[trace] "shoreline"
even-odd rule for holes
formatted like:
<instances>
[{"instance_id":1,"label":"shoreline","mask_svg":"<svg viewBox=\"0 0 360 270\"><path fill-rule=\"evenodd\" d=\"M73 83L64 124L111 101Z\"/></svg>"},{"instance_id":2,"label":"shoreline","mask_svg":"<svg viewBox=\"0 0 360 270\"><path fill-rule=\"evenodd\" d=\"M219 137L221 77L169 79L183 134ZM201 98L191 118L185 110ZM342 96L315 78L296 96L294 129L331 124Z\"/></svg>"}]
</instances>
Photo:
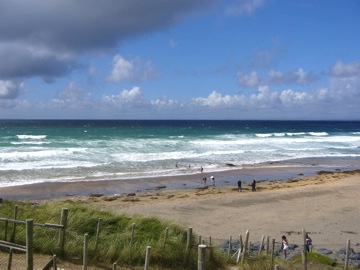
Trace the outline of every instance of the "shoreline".
<instances>
[{"instance_id":1,"label":"shoreline","mask_svg":"<svg viewBox=\"0 0 360 270\"><path fill-rule=\"evenodd\" d=\"M281 163L268 163L272 166L262 167L260 166L256 167L248 166L244 168L239 168L235 166L230 170L189 174L170 176L147 177L131 179L82 181L64 182L46 182L0 187L0 197L4 199L13 200L43 200L56 199L64 197L79 196L88 196L92 194L101 194L106 196L117 195L123 195L129 193L138 193L151 191L155 191L159 189L176 190L185 190L198 188L204 186L202 178L206 177L208 185L211 181L210 176L215 176L216 187L237 186L237 182L240 178L245 186L253 180L259 182L263 182L277 180L285 181L290 179L299 178L316 175L320 171L324 171L330 169L322 166L273 166ZM341 171L340 167L329 171Z\"/></svg>"},{"instance_id":2,"label":"shoreline","mask_svg":"<svg viewBox=\"0 0 360 270\"><path fill-rule=\"evenodd\" d=\"M80 180L57 182L43 182L9 186L0 186L0 196L6 199L21 200L45 200L70 196L83 196L95 193L100 193L106 195L122 194L155 190L164 186L168 189L186 190L203 186L203 177L207 177L210 182L210 176L215 176L216 184L219 187L232 185L236 186L239 179L245 183L249 183L253 180L260 181L285 180L315 175L320 171L340 171L355 170L360 167L360 159L356 157L322 157L318 158L305 158L291 159L280 161L271 161L263 163L238 165L229 163L223 165L228 167L226 170L207 172L206 167L202 174L199 168L192 167L189 171L185 173L180 170L180 174L161 176L152 176L118 179L90 180Z\"/></svg>"}]
</instances>

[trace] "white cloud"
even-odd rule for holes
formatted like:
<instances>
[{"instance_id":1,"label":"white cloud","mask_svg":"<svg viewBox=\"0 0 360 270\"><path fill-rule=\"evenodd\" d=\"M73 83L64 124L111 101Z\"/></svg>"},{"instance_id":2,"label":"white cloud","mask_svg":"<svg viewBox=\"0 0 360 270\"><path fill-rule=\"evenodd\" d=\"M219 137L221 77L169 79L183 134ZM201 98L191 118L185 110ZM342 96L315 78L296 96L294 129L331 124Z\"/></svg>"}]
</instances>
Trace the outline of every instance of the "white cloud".
<instances>
[{"instance_id":1,"label":"white cloud","mask_svg":"<svg viewBox=\"0 0 360 270\"><path fill-rule=\"evenodd\" d=\"M331 75L333 76L340 77L359 76L360 76L360 64L359 62L355 62L347 64L344 63L340 61L337 61L331 69Z\"/></svg>"},{"instance_id":2,"label":"white cloud","mask_svg":"<svg viewBox=\"0 0 360 270\"><path fill-rule=\"evenodd\" d=\"M135 77L134 66L132 62L124 59L121 55L116 55L113 59L113 69L111 73L108 77L108 80L112 82L131 81Z\"/></svg>"},{"instance_id":3,"label":"white cloud","mask_svg":"<svg viewBox=\"0 0 360 270\"><path fill-rule=\"evenodd\" d=\"M307 93L303 92L297 92L291 89L286 89L288 90L284 90L280 93L279 98L280 99L282 104L286 107L290 107L298 105L303 105L308 103L309 101L309 96Z\"/></svg>"},{"instance_id":4,"label":"white cloud","mask_svg":"<svg viewBox=\"0 0 360 270\"><path fill-rule=\"evenodd\" d=\"M134 87L130 90L123 90L121 94L121 98L124 102L128 103L129 102L136 102L139 100L143 100L143 94L139 87Z\"/></svg>"},{"instance_id":5,"label":"white cloud","mask_svg":"<svg viewBox=\"0 0 360 270\"><path fill-rule=\"evenodd\" d=\"M113 68L110 74L107 79L111 82L117 83L122 82L135 82L148 80L158 75L155 72L151 61L144 62L140 58L136 58L132 60L127 60L120 55L116 55L113 59Z\"/></svg>"},{"instance_id":6,"label":"white cloud","mask_svg":"<svg viewBox=\"0 0 360 270\"><path fill-rule=\"evenodd\" d=\"M200 97L194 98L192 99L194 108L195 107L200 106L216 108L216 107L229 108L239 106L246 106L246 99L244 96L240 95L241 96L237 95L232 96L228 95L223 95L220 93L216 91L212 91L208 96L209 97L202 98L204 97Z\"/></svg>"},{"instance_id":7,"label":"white cloud","mask_svg":"<svg viewBox=\"0 0 360 270\"><path fill-rule=\"evenodd\" d=\"M270 78L271 79L277 80L281 80L284 76L283 72L271 69L271 70L268 71L268 75Z\"/></svg>"},{"instance_id":8,"label":"white cloud","mask_svg":"<svg viewBox=\"0 0 360 270\"><path fill-rule=\"evenodd\" d=\"M100 100L92 100L86 90L73 83L71 83L50 102L42 104L39 109L47 110L43 115L49 115L51 111L63 111L71 115L70 112L82 112L85 118L92 118L107 117L124 119L128 118L151 119L185 118L224 119L335 119L359 119L360 111L360 76L331 77L329 86L316 89L297 90L296 86L283 89L273 89L270 84L263 84L255 71L247 75L241 75L244 84L258 86L254 93L245 95L233 94L223 94L218 91L213 91L207 96L200 96L184 101L165 98L148 99L138 85L129 89L125 89L114 95L103 95ZM6 97L11 93L10 89L17 89L18 84L10 81L0 81L0 94L4 98L0 98L1 114L9 107L13 111L26 110L36 110L39 104L25 104L4 102ZM290 77L292 81L303 81L307 73L301 69L292 72L284 73L271 69L268 74L269 78L285 80ZM82 114L71 114L77 117Z\"/></svg>"},{"instance_id":9,"label":"white cloud","mask_svg":"<svg viewBox=\"0 0 360 270\"><path fill-rule=\"evenodd\" d=\"M139 87L136 86L129 90L125 89L121 91L118 95L103 95L100 102L102 105L108 109L113 108L127 108L143 106L148 106L149 102L149 101L144 98L143 93Z\"/></svg>"},{"instance_id":10,"label":"white cloud","mask_svg":"<svg viewBox=\"0 0 360 270\"><path fill-rule=\"evenodd\" d=\"M250 100L249 101L253 107L256 107L263 108L275 106L279 103L279 99L278 94L277 92L271 92L269 86L264 85L259 87L257 93L250 96Z\"/></svg>"},{"instance_id":11,"label":"white cloud","mask_svg":"<svg viewBox=\"0 0 360 270\"><path fill-rule=\"evenodd\" d=\"M262 82L262 81L259 76L258 76L256 71L252 71L251 73L246 75L241 72L238 72L237 77L238 75L238 82L240 86L251 87L256 87L263 83Z\"/></svg>"},{"instance_id":12,"label":"white cloud","mask_svg":"<svg viewBox=\"0 0 360 270\"><path fill-rule=\"evenodd\" d=\"M225 13L228 15L241 15L245 13L250 14L252 14L255 10L260 8L264 5L265 1L266 0L235 0L233 4L226 9Z\"/></svg>"},{"instance_id":13,"label":"white cloud","mask_svg":"<svg viewBox=\"0 0 360 270\"><path fill-rule=\"evenodd\" d=\"M54 98L48 103L43 103L42 106L49 108L61 108L78 109L82 108L83 109L90 108L93 106L93 102L91 101L89 93L88 93L82 88L78 86L73 82L70 82L66 88L62 91L58 92L55 98Z\"/></svg>"},{"instance_id":14,"label":"white cloud","mask_svg":"<svg viewBox=\"0 0 360 270\"><path fill-rule=\"evenodd\" d=\"M269 70L267 74L269 78L267 80L270 85L280 85L285 84L289 85L290 84L307 85L318 80L318 75L306 71L302 68L297 68L299 69L288 71L290 72L283 72L276 70L273 69Z\"/></svg>"}]
</instances>

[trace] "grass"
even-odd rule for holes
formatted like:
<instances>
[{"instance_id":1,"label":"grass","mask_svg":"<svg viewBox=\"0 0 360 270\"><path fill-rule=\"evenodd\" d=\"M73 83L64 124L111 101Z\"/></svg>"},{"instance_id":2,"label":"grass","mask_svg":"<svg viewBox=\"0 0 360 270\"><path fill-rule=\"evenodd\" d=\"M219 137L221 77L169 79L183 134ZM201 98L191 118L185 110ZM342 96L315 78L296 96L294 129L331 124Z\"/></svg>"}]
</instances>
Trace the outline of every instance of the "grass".
<instances>
[{"instance_id":1,"label":"grass","mask_svg":"<svg viewBox=\"0 0 360 270\"><path fill-rule=\"evenodd\" d=\"M186 229L170 222L162 221L158 219L139 216L130 217L123 215L115 215L108 212L96 210L79 203L67 202L57 203L53 202L39 205L33 205L26 203L5 201L0 209L0 217L13 218L15 205L18 205L18 220L33 219L34 223L42 224L46 223L59 224L62 207L68 209L68 225L66 233L65 253L61 259L82 263L84 235L89 234L88 251L89 263L106 265L110 266L116 261L118 265L139 267L144 264L146 247L151 245L151 268L156 269L197 269L197 248L192 248L188 253L186 246L187 233ZM34 248L36 253L43 254L60 254L58 242L59 238L59 230L52 228L34 226ZM224 269L226 261L216 248L207 261L207 269ZM24 225L17 224L15 242L22 245L26 244L26 234ZM96 236L99 219L101 218L99 240L96 246ZM5 222L0 222L0 232L5 232ZM169 231L165 249L164 242L166 227ZM133 242L131 240L131 233L133 224L135 225ZM9 223L8 234L12 231L12 223ZM193 243L195 243L196 236L193 236ZM4 235L0 235L1 240Z\"/></svg>"},{"instance_id":2,"label":"grass","mask_svg":"<svg viewBox=\"0 0 360 270\"><path fill-rule=\"evenodd\" d=\"M65 253L60 257L59 240L59 231L53 228L34 226L34 249L37 254L56 255L62 259L73 263L82 264L84 235L89 234L88 251L89 264L96 265L100 269L109 269L114 262L119 266L129 267L129 269L142 269L144 264L146 247L151 245L151 269L197 269L197 248L193 247L190 251L186 251L187 229L167 221L163 221L156 218L143 217L139 215L131 217L123 215L115 215L109 212L95 210L81 203L67 202L51 202L38 205L34 205L27 203L5 201L0 209L0 217L14 219L14 207L18 204L18 212L17 219L21 220L32 219L39 224L49 223L60 224L61 209L68 208L68 225L66 233ZM224 269L261 270L272 269L270 255L248 256L243 264L236 264L234 258L227 259L227 254L223 254L215 247L206 252L205 269ZM308 269L344 269L336 261L317 253L308 253ZM302 269L302 262L301 255L295 255L290 262L275 257L275 263L282 269L294 270ZM25 245L26 241L25 225L17 224L15 243ZM5 221L0 221L0 240L4 239ZM100 221L100 231L98 244L96 246L96 238L99 219ZM13 224L9 223L7 230L9 239L12 232ZM164 247L165 232L167 228L169 233ZM133 242L131 237L133 224L135 225ZM195 245L198 236L194 235L192 241Z\"/></svg>"}]
</instances>

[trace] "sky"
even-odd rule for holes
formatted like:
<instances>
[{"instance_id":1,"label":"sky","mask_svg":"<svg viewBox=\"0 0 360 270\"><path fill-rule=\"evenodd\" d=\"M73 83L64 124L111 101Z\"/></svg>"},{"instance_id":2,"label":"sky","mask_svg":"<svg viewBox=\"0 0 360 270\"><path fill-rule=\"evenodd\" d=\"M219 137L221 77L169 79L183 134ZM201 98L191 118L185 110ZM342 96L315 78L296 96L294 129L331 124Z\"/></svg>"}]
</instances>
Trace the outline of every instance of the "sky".
<instances>
[{"instance_id":1,"label":"sky","mask_svg":"<svg viewBox=\"0 0 360 270\"><path fill-rule=\"evenodd\" d=\"M92 0L0 0L0 119L193 119L286 120L360 120L360 0L306 0L298 1L276 0Z\"/></svg>"}]
</instances>

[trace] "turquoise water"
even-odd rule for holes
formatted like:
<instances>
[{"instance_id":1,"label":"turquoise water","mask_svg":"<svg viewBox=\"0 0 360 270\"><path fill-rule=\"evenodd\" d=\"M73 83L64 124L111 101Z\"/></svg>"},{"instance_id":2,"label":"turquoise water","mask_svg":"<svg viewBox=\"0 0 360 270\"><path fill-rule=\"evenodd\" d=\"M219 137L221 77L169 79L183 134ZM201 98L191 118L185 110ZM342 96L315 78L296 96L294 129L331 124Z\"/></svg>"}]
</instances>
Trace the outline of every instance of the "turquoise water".
<instances>
[{"instance_id":1,"label":"turquoise water","mask_svg":"<svg viewBox=\"0 0 360 270\"><path fill-rule=\"evenodd\" d=\"M308 166L319 165L330 168L358 169L357 165L360 159L360 122L354 121L200 121L164 121L101 120L97 121L83 120L0 120L0 186L6 186L40 182L83 181L136 178L199 173L201 165L206 172L212 172L233 169L225 164L233 164L239 168L274 165L281 166Z\"/></svg>"}]
</instances>

